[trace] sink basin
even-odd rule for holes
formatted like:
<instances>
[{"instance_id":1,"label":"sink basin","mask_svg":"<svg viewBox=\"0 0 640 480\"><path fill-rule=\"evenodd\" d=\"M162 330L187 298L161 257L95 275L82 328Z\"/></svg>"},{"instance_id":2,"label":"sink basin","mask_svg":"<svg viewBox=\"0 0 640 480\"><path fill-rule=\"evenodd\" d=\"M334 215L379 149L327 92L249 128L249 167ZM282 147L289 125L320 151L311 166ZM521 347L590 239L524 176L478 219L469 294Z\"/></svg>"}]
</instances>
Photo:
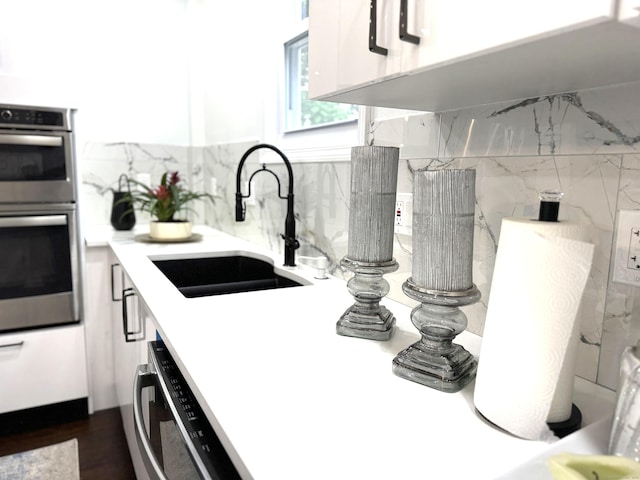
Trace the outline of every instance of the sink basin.
<instances>
[{"instance_id":1,"label":"sink basin","mask_svg":"<svg viewBox=\"0 0 640 480\"><path fill-rule=\"evenodd\" d=\"M151 260L154 264L185 297L189 298L290 287L302 286L304 284L274 272L274 265L266 261L243 255L234 255L230 256L169 259L165 260Z\"/></svg>"}]
</instances>

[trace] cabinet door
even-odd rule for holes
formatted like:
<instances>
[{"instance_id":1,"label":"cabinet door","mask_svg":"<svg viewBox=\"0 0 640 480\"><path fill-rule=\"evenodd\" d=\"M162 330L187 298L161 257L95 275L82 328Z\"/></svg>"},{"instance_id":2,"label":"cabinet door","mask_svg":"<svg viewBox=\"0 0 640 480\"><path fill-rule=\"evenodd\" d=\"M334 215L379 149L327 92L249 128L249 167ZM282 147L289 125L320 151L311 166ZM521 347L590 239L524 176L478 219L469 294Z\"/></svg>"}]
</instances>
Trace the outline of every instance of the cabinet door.
<instances>
[{"instance_id":1,"label":"cabinet door","mask_svg":"<svg viewBox=\"0 0 640 480\"><path fill-rule=\"evenodd\" d=\"M90 390L90 412L111 408L118 406L114 384L113 353L113 329L111 312L112 306L110 279L110 249L105 246L85 248L86 263L86 273L84 277L84 291L89 293L84 300L85 324L89 374L91 379Z\"/></svg>"},{"instance_id":2,"label":"cabinet door","mask_svg":"<svg viewBox=\"0 0 640 480\"><path fill-rule=\"evenodd\" d=\"M124 421L131 416L133 379L134 374L137 363L137 346L131 342L127 342L124 333L123 310L124 302L127 301L127 311L129 318L136 313L132 311L135 304L132 297L125 298L123 294L130 286L128 279L119 265L114 262L112 287L113 286L112 320L113 336L113 352L116 392L118 404L120 406Z\"/></svg>"},{"instance_id":3,"label":"cabinet door","mask_svg":"<svg viewBox=\"0 0 640 480\"><path fill-rule=\"evenodd\" d=\"M367 105L437 111L633 81L639 78L637 35L620 22L638 23L638 0L587 0L581 2L542 0L524 3L507 0L407 0L407 16L408 32L421 38L419 46L399 40L400 0L378 0L378 43L388 49L388 56L373 55L368 49L368 0L312 0L310 7L309 96L314 99ZM620 21L616 16L620 1Z\"/></svg>"},{"instance_id":4,"label":"cabinet door","mask_svg":"<svg viewBox=\"0 0 640 480\"><path fill-rule=\"evenodd\" d=\"M402 69L404 73L439 64L450 62L498 49L509 48L516 45L559 33L578 29L615 19L615 0L585 0L578 3L564 0L538 0L534 2L519 2L511 0L458 0L408 0L409 29L421 38L419 47L413 49L413 54L404 55Z\"/></svg>"},{"instance_id":5,"label":"cabinet door","mask_svg":"<svg viewBox=\"0 0 640 480\"><path fill-rule=\"evenodd\" d=\"M398 37L399 6L401 0L377 0L376 19L377 17L376 44L387 51L386 55L370 52L369 47L369 33L371 9L369 0L313 0L310 6L309 71L312 78L310 95L315 96L341 90L356 85L368 83L400 74L402 63L402 44Z\"/></svg>"},{"instance_id":6,"label":"cabinet door","mask_svg":"<svg viewBox=\"0 0 640 480\"><path fill-rule=\"evenodd\" d=\"M114 270L114 300L112 304L112 313L114 364L116 391L125 433L136 475L139 480L148 479L142 458L139 452L135 432L133 414L133 386L136 369L138 365L147 363L147 342L155 339L155 330L151 318L122 268L118 265ZM112 256L113 263L117 264L116 259ZM126 316L123 310L126 305Z\"/></svg>"}]
</instances>

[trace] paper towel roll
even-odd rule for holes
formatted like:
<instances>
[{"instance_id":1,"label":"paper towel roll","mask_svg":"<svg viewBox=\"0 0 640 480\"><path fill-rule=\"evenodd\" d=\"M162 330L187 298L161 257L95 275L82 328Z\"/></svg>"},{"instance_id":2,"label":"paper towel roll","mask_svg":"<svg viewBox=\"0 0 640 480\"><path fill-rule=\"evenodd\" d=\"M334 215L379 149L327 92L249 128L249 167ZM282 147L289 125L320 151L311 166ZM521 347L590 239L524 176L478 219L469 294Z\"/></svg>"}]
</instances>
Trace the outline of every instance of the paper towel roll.
<instances>
[{"instance_id":1,"label":"paper towel roll","mask_svg":"<svg viewBox=\"0 0 640 480\"><path fill-rule=\"evenodd\" d=\"M578 331L577 318L581 300L591 267L594 246L590 241L590 230L588 226L567 222L544 222L522 218L504 218L502 224L480 354L474 396L474 403L479 412L494 424L519 437L536 440L549 440L554 437L546 422L568 420L571 409Z\"/></svg>"}]
</instances>

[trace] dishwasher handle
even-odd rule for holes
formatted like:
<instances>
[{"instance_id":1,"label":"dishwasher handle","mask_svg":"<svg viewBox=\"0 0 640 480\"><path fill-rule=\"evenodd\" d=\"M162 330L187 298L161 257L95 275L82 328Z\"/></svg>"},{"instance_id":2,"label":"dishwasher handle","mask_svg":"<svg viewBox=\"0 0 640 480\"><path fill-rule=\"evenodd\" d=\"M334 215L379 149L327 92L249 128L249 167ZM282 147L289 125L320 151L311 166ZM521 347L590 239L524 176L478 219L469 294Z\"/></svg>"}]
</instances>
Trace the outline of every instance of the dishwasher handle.
<instances>
[{"instance_id":1,"label":"dishwasher handle","mask_svg":"<svg viewBox=\"0 0 640 480\"><path fill-rule=\"evenodd\" d=\"M146 434L146 430L144 424L142 408L142 391L145 387L155 386L157 374L152 371L149 365L139 365L136 370L134 382L133 403L134 428L136 436L137 443L147 471L151 480L168 480L160 463L154 453L150 442Z\"/></svg>"}]
</instances>

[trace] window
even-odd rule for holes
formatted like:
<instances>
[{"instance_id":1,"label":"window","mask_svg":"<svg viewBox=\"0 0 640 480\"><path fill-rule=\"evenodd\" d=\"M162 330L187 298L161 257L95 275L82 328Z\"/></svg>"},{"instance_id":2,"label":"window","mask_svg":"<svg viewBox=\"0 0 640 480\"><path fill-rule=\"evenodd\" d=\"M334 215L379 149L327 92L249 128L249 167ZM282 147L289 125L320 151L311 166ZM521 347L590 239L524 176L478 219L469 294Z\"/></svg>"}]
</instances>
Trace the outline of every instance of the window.
<instances>
[{"instance_id":1,"label":"window","mask_svg":"<svg viewBox=\"0 0 640 480\"><path fill-rule=\"evenodd\" d=\"M358 107L346 104L309 100L308 95L308 33L305 33L285 44L286 88L286 114L285 129L289 131L332 124L339 122L357 120L358 116Z\"/></svg>"},{"instance_id":2,"label":"window","mask_svg":"<svg viewBox=\"0 0 640 480\"><path fill-rule=\"evenodd\" d=\"M309 9L307 0L298 0L299 17L304 26L304 32L285 43L285 77L286 81L285 90L286 105L285 112L285 131L291 131L333 124L340 122L357 120L359 110L358 106L337 103L309 100L308 95L308 32L306 28Z\"/></svg>"},{"instance_id":3,"label":"window","mask_svg":"<svg viewBox=\"0 0 640 480\"><path fill-rule=\"evenodd\" d=\"M313 101L308 98L309 13L313 11L314 6L309 6L309 0L286 0L280 4L281 35L275 53L279 67L277 95L269 105L275 116L266 115L265 137L280 145L291 161L296 163L313 162L336 162L349 161L351 146L364 143L366 121L361 121L369 112L368 108L330 102ZM272 122L270 118L278 118Z\"/></svg>"}]
</instances>

